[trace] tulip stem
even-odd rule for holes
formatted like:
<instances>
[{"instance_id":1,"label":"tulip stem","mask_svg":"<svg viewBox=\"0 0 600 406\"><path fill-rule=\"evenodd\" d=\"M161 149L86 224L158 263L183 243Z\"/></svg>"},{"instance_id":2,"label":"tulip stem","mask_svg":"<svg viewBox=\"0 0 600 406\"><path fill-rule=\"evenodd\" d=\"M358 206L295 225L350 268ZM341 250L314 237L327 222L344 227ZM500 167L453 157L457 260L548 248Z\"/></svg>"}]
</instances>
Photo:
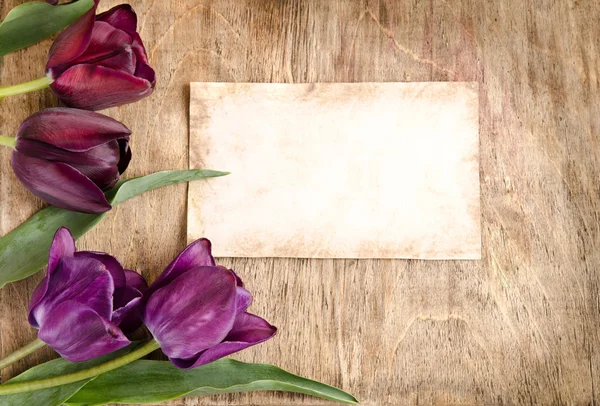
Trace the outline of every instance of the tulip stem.
<instances>
[{"instance_id":1,"label":"tulip stem","mask_svg":"<svg viewBox=\"0 0 600 406\"><path fill-rule=\"evenodd\" d=\"M23 358L39 349L43 348L46 344L46 343L37 338L36 339L22 347L5 357L0 360L0 370Z\"/></svg>"},{"instance_id":2,"label":"tulip stem","mask_svg":"<svg viewBox=\"0 0 600 406\"><path fill-rule=\"evenodd\" d=\"M9 147L14 148L15 148L16 144L16 140L15 137L5 136L0 136L0 145Z\"/></svg>"},{"instance_id":3,"label":"tulip stem","mask_svg":"<svg viewBox=\"0 0 600 406\"><path fill-rule=\"evenodd\" d=\"M64 385L88 379L123 366L136 360L152 352L161 346L153 339L129 353L123 356L87 369L81 370L76 372L38 380L27 381L15 383L8 383L0 385L0 395L28 392Z\"/></svg>"},{"instance_id":4,"label":"tulip stem","mask_svg":"<svg viewBox=\"0 0 600 406\"><path fill-rule=\"evenodd\" d=\"M17 95L34 91L40 90L48 87L54 81L49 77L44 75L44 77L27 82L11 86L4 87L0 87L0 98Z\"/></svg>"}]
</instances>

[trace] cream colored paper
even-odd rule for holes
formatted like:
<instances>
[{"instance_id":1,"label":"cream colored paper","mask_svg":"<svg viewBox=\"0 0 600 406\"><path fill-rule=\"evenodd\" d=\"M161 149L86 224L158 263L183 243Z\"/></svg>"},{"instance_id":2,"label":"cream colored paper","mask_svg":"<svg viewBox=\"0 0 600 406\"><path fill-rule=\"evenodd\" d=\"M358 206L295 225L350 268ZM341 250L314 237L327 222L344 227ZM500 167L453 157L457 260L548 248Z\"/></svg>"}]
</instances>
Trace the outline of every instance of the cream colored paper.
<instances>
[{"instance_id":1,"label":"cream colored paper","mask_svg":"<svg viewBox=\"0 0 600 406\"><path fill-rule=\"evenodd\" d=\"M477 83L426 83L292 84L191 83L190 167L231 171L229 176L189 183L188 236L190 241L204 236L212 240L215 256L228 257L379 258L480 259L480 228L478 138L478 98Z\"/></svg>"}]
</instances>

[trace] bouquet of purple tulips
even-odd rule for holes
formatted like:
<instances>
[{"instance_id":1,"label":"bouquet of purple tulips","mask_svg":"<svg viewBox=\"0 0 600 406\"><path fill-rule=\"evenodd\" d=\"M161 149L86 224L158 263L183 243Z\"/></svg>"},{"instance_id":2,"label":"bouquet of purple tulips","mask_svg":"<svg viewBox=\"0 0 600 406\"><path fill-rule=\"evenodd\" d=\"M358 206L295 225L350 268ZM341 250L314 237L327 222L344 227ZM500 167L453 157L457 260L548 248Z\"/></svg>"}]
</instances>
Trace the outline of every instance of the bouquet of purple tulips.
<instances>
[{"instance_id":1,"label":"bouquet of purple tulips","mask_svg":"<svg viewBox=\"0 0 600 406\"><path fill-rule=\"evenodd\" d=\"M72 405L118 403L150 403L179 397L258 390L291 391L346 403L357 403L353 397L339 389L289 373L271 365L242 363L224 357L272 338L278 330L263 318L248 312L253 297L236 272L216 264L209 239L200 239L187 246L150 285L137 271L129 269L108 253L76 250L75 240L99 222L113 206L153 188L228 174L212 170L164 171L133 179L120 179L133 157L129 143L132 132L123 124L96 111L138 101L150 95L157 81L138 31L135 11L125 3L97 15L98 0L79 0L58 5L56 0L45 3L31 2L13 9L0 25L0 55L28 46L63 29L49 50L45 76L34 81L0 88L0 98L48 87L66 107L50 108L30 116L15 132L15 137L0 136L0 144L12 149L11 163L15 175L30 192L51 205L0 239L0 286L31 276L47 264L47 274L31 294L27 320L37 331L37 339L0 360L1 369L47 345L62 357L34 367L0 385L0 405ZM159 348L169 361L140 360ZM146 340L132 340L133 334Z\"/></svg>"}]
</instances>

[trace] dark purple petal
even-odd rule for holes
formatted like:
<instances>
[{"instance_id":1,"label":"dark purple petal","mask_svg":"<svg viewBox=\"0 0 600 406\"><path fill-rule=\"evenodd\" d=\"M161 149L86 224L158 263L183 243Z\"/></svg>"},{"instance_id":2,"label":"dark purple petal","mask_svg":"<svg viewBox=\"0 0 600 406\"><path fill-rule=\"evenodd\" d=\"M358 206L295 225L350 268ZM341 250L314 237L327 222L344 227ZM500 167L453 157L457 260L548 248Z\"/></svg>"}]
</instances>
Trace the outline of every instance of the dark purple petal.
<instances>
[{"instance_id":1,"label":"dark purple petal","mask_svg":"<svg viewBox=\"0 0 600 406\"><path fill-rule=\"evenodd\" d=\"M70 257L74 256L76 249L75 241L69 229L65 227L60 227L55 234L49 251L48 268L48 274L52 273L58 264L59 261L64 257Z\"/></svg>"},{"instance_id":2,"label":"dark purple petal","mask_svg":"<svg viewBox=\"0 0 600 406\"><path fill-rule=\"evenodd\" d=\"M48 3L52 5L54 5L58 4L58 0L44 0Z\"/></svg>"},{"instance_id":3,"label":"dark purple petal","mask_svg":"<svg viewBox=\"0 0 600 406\"><path fill-rule=\"evenodd\" d=\"M211 252L211 242L207 239L203 238L195 241L186 247L168 267L164 270L150 287L149 290L149 294L154 291L167 284L182 274L191 269L204 266L215 266L216 264Z\"/></svg>"},{"instance_id":4,"label":"dark purple petal","mask_svg":"<svg viewBox=\"0 0 600 406\"><path fill-rule=\"evenodd\" d=\"M155 72L151 67L146 64L138 62L137 67L135 72L135 76L139 78L147 80L151 85L151 87L154 87L156 82L156 77Z\"/></svg>"},{"instance_id":5,"label":"dark purple petal","mask_svg":"<svg viewBox=\"0 0 600 406\"><path fill-rule=\"evenodd\" d=\"M255 315L247 313L243 313L238 316L232 329L223 342L202 352L198 356L187 359L170 358L171 362L178 367L184 369L196 367L206 364L249 347L263 342L274 336L277 330L276 328L263 319Z\"/></svg>"},{"instance_id":6,"label":"dark purple petal","mask_svg":"<svg viewBox=\"0 0 600 406\"><path fill-rule=\"evenodd\" d=\"M90 41L87 48L84 53L70 62L71 65L86 63L102 63L104 59L112 57L121 53L128 49L131 50L132 37L124 31L116 28L105 22L97 21L93 27Z\"/></svg>"},{"instance_id":7,"label":"dark purple petal","mask_svg":"<svg viewBox=\"0 0 600 406\"><path fill-rule=\"evenodd\" d=\"M132 49L131 48L127 48L119 53L113 56L104 59L95 63L97 65L103 66L112 69L119 70L125 73L129 74L134 75L137 68L137 59Z\"/></svg>"},{"instance_id":8,"label":"dark purple petal","mask_svg":"<svg viewBox=\"0 0 600 406\"><path fill-rule=\"evenodd\" d=\"M95 21L97 2L96 0L94 6L87 12L68 27L55 39L49 51L48 61L46 67L47 72L54 80L60 75L68 63L85 52L91 39L92 31Z\"/></svg>"},{"instance_id":9,"label":"dark purple petal","mask_svg":"<svg viewBox=\"0 0 600 406\"><path fill-rule=\"evenodd\" d=\"M137 15L130 5L126 4L122 4L111 8L111 9L96 16L96 20L105 22L116 28L124 31L131 35L136 34L137 20Z\"/></svg>"},{"instance_id":10,"label":"dark purple petal","mask_svg":"<svg viewBox=\"0 0 600 406\"><path fill-rule=\"evenodd\" d=\"M109 321L113 311L112 300L114 289L112 278L104 265L96 259L76 257L64 257L60 261L54 272L48 275L48 283L46 291L42 299L30 309L30 320L35 321L31 325L44 326L49 315L53 313L56 306L65 301L70 300L84 304Z\"/></svg>"},{"instance_id":11,"label":"dark purple petal","mask_svg":"<svg viewBox=\"0 0 600 406\"><path fill-rule=\"evenodd\" d=\"M146 51L141 38L138 33L131 34L132 36L132 48L137 58L138 62L148 65L148 59Z\"/></svg>"},{"instance_id":12,"label":"dark purple petal","mask_svg":"<svg viewBox=\"0 0 600 406\"><path fill-rule=\"evenodd\" d=\"M112 256L106 253L101 252L85 251L82 251L75 253L74 257L83 258L89 258L97 260L101 262L106 268L112 276L115 289L126 286L126 280L125 273L124 269L118 260Z\"/></svg>"},{"instance_id":13,"label":"dark purple petal","mask_svg":"<svg viewBox=\"0 0 600 406\"><path fill-rule=\"evenodd\" d=\"M126 335L138 329L142 323L142 315L143 305L141 300L142 296L146 291L148 286L144 278L139 274L130 270L125 270L126 282L126 286L123 290L119 289L119 292L115 292L115 297L114 301L115 307L115 312L113 312L113 320L117 318L119 327Z\"/></svg>"},{"instance_id":14,"label":"dark purple petal","mask_svg":"<svg viewBox=\"0 0 600 406\"><path fill-rule=\"evenodd\" d=\"M125 269L127 270L124 270L126 279L126 285L134 288L143 293L147 290L148 286L146 281L141 275L134 271Z\"/></svg>"},{"instance_id":15,"label":"dark purple petal","mask_svg":"<svg viewBox=\"0 0 600 406\"><path fill-rule=\"evenodd\" d=\"M241 313L245 312L252 303L253 299L251 293L244 288L237 286L236 289L236 298L237 304L236 308L237 310L237 314L241 314Z\"/></svg>"},{"instance_id":16,"label":"dark purple petal","mask_svg":"<svg viewBox=\"0 0 600 406\"><path fill-rule=\"evenodd\" d=\"M48 266L46 275L42 281L35 288L29 303L28 310L28 320L30 324L36 328L39 328L39 325L32 313L33 308L36 307L46 294L48 287L50 275L53 274L58 265L60 260L65 257L72 257L76 250L75 242L68 228L64 227L60 227L55 233L49 252Z\"/></svg>"},{"instance_id":17,"label":"dark purple petal","mask_svg":"<svg viewBox=\"0 0 600 406\"><path fill-rule=\"evenodd\" d=\"M203 266L189 270L152 294L147 303L143 321L155 339L159 342L163 352L168 356L174 358L188 358L221 342L227 335L233 326L236 315L236 287L235 278L232 273L224 268Z\"/></svg>"},{"instance_id":18,"label":"dark purple petal","mask_svg":"<svg viewBox=\"0 0 600 406\"><path fill-rule=\"evenodd\" d=\"M131 148L129 146L129 141L122 139L118 140L120 155L120 159L117 166L120 174L124 173L128 166L131 160L132 156Z\"/></svg>"},{"instance_id":19,"label":"dark purple petal","mask_svg":"<svg viewBox=\"0 0 600 406\"><path fill-rule=\"evenodd\" d=\"M142 324L142 301L141 303L142 293L133 287L128 286L115 290L114 299L115 310L112 315L112 322L117 325L126 334L132 333L134 331Z\"/></svg>"},{"instance_id":20,"label":"dark purple petal","mask_svg":"<svg viewBox=\"0 0 600 406\"><path fill-rule=\"evenodd\" d=\"M55 95L68 106L91 110L100 110L138 101L150 95L153 91L152 84L148 81L120 71L104 67L87 64L82 64L71 67L62 74L49 86Z\"/></svg>"},{"instance_id":21,"label":"dark purple petal","mask_svg":"<svg viewBox=\"0 0 600 406\"><path fill-rule=\"evenodd\" d=\"M110 210L111 206L98 186L80 172L67 164L56 162L51 162L41 159L26 156L15 150L12 155L11 163L15 174L28 190L43 200L56 206L70 210L88 213L102 213Z\"/></svg>"},{"instance_id":22,"label":"dark purple petal","mask_svg":"<svg viewBox=\"0 0 600 406\"><path fill-rule=\"evenodd\" d=\"M64 358L72 362L80 362L113 352L128 345L130 342L116 326L96 313L93 309L74 301L65 301L56 306L48 316L39 332L38 337L49 345Z\"/></svg>"},{"instance_id":23,"label":"dark purple petal","mask_svg":"<svg viewBox=\"0 0 600 406\"><path fill-rule=\"evenodd\" d=\"M35 307L37 307L45 294L47 290L48 284L48 276L46 276L35 288L29 303L28 310L28 322L35 328L39 328L40 326L34 315L32 311Z\"/></svg>"},{"instance_id":24,"label":"dark purple petal","mask_svg":"<svg viewBox=\"0 0 600 406\"><path fill-rule=\"evenodd\" d=\"M102 189L105 189L113 185L117 182L120 176L118 165L120 158L119 142L114 140L86 151L78 152L74 152L62 149L40 141L23 138L17 138L16 150L28 156L39 158L49 161L66 163L76 169Z\"/></svg>"},{"instance_id":25,"label":"dark purple petal","mask_svg":"<svg viewBox=\"0 0 600 406\"><path fill-rule=\"evenodd\" d=\"M115 290L113 297L114 309L112 319L117 324L121 319L124 312L125 314L128 310L128 307L132 307L132 303L139 303L139 299L142 297L142 293L134 287L129 286L125 286ZM117 318L115 321L115 316Z\"/></svg>"},{"instance_id":26,"label":"dark purple petal","mask_svg":"<svg viewBox=\"0 0 600 406\"><path fill-rule=\"evenodd\" d=\"M41 111L31 116L23 122L17 133L17 138L31 139L41 141L69 151L77 152L86 151L114 140L123 139L128 140L131 132L128 128L118 121L99 113L69 108L50 108Z\"/></svg>"}]
</instances>

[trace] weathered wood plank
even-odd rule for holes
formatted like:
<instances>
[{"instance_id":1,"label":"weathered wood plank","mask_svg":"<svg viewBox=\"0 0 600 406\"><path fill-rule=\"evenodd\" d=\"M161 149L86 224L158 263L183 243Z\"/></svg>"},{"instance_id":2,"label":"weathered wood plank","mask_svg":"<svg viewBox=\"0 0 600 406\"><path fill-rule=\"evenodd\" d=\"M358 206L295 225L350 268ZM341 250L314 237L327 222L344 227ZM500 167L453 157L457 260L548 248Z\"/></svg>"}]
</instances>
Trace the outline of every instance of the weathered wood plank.
<instances>
[{"instance_id":1,"label":"weathered wood plank","mask_svg":"<svg viewBox=\"0 0 600 406\"><path fill-rule=\"evenodd\" d=\"M238 270L257 297L253 309L281 328L276 339L239 355L240 360L272 362L295 372L337 385L352 392L366 405L434 403L563 404L592 404L600 399L599 367L600 296L600 224L599 93L600 5L590 0L510 0L491 2L468 0L406 1L379 0L285 1L276 0L166 1L141 0L132 2L139 14L142 34L159 77L154 97L134 105L106 111L132 128L134 158L128 177L162 169L184 169L187 161L189 81L286 82L425 81L463 80L480 82L482 231L484 257L478 262L430 262L426 261L241 259L223 261ZM82 247L108 251L152 279L185 244L185 185L154 191L121 206L81 242ZM2 289L1 338L3 354L27 342L35 334L25 321L26 303L38 276ZM10 231L41 205L11 175L7 151L0 151L0 234ZM40 76L48 43L8 56L1 63L0 83L15 83ZM0 133L9 134L33 111L56 104L49 91L2 100ZM320 401L296 395L261 393L201 399L200 404L325 404ZM53 355L49 351L31 357L3 373L3 379ZM1 5L2 16L21 0L6 0ZM173 401L172 405L197 404L196 399ZM102 9L118 2L103 1Z\"/></svg>"}]
</instances>

